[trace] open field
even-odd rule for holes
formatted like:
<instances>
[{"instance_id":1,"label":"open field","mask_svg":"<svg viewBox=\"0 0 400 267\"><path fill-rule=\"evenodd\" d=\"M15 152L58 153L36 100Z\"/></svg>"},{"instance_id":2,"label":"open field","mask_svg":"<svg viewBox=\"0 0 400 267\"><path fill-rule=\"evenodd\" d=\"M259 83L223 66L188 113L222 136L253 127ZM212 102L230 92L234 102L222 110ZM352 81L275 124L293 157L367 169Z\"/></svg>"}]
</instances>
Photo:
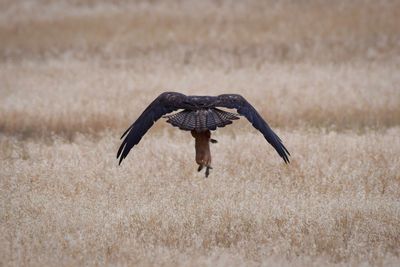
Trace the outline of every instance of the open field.
<instances>
[{"instance_id":1,"label":"open field","mask_svg":"<svg viewBox=\"0 0 400 267\"><path fill-rule=\"evenodd\" d=\"M400 262L400 15L400 1L250 1L234 5L230 1L144 2L106 1L6 1L0 4L0 266L88 265L193 266L334 266L348 265L398 266ZM270 145L243 119L213 134L219 143L211 146L214 167L209 178L196 171L193 138L187 133L171 127L160 119L119 167L115 158L122 133L155 97L163 91L177 91L189 94L241 93L255 106L277 132L292 155L290 165L285 165Z\"/></svg>"}]
</instances>

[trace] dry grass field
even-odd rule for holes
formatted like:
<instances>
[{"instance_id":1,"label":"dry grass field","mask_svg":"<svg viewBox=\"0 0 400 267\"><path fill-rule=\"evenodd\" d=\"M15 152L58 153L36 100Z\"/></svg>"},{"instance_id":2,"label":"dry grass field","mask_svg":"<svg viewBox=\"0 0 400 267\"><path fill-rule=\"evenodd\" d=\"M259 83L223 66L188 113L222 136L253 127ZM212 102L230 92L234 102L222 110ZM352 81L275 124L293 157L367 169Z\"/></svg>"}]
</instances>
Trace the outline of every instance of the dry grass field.
<instances>
[{"instance_id":1,"label":"dry grass field","mask_svg":"<svg viewBox=\"0 0 400 267\"><path fill-rule=\"evenodd\" d=\"M400 266L400 2L363 0L257 1L73 1L22 1L2 0L0 8L0 266L68 266L91 265L188 266ZM285 165L273 149L249 123L243 119L213 133L219 143L212 146L214 167L209 178L196 171L193 138L186 132L176 130L160 119L119 167L116 158L120 136L154 98L163 91L177 91L189 94L241 93L255 106L277 132L292 155L290 165Z\"/></svg>"}]
</instances>

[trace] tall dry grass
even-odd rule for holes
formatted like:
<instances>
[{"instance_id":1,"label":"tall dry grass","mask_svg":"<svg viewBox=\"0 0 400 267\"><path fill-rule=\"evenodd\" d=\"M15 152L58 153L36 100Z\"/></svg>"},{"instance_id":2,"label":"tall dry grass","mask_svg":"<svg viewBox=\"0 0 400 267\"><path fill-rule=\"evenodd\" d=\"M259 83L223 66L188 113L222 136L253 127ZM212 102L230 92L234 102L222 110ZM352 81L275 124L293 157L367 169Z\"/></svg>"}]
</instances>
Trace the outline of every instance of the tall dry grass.
<instances>
[{"instance_id":1,"label":"tall dry grass","mask_svg":"<svg viewBox=\"0 0 400 267\"><path fill-rule=\"evenodd\" d=\"M399 241L399 215L400 179L399 175L400 131L398 127L382 132L371 131L363 134L316 131L278 131L293 154L291 166L285 166L271 148L254 132L237 132L233 137L222 130L214 135L220 142L212 147L214 168L208 179L196 172L193 140L188 134L163 130L146 137L119 168L115 161L115 151L119 143L115 133L106 133L96 140L82 134L71 143L55 136L50 142L39 142L35 139L23 142L11 137L1 137L1 187L2 219L1 259L5 265L59 265L105 264L170 265L244 265L274 264L291 265L362 264L382 265L398 263Z\"/></svg>"},{"instance_id":2,"label":"tall dry grass","mask_svg":"<svg viewBox=\"0 0 400 267\"><path fill-rule=\"evenodd\" d=\"M70 138L77 133L89 133L93 134L106 129L122 130L130 124L158 94L164 91L177 91L189 94L203 94L216 95L228 92L243 94L265 117L273 126L285 128L304 127L324 127L341 131L348 129L361 130L371 128L379 129L398 125L400 120L400 97L398 68L393 64L359 64L345 65L281 64L270 64L258 70L250 68L228 71L222 69L212 70L194 67L167 69L165 65L154 67L151 71L126 68L114 68L88 63L64 61L40 65L21 64L16 65L8 63L3 65L0 78L3 82L0 101L0 128L4 133L26 136L42 136L52 132Z\"/></svg>"},{"instance_id":3,"label":"tall dry grass","mask_svg":"<svg viewBox=\"0 0 400 267\"><path fill-rule=\"evenodd\" d=\"M400 261L400 143L399 6L399 1L248 1L237 3L226 1L151 1L6 1L0 4L0 265L63 265L270 266L372 265L377 266L397 266ZM193 139L185 132L179 131L160 121L148 133L119 168L115 157L120 135L155 96L166 90L195 94L241 93L255 106L282 138L292 155L290 165L286 166L265 140L244 119L217 131L213 136L220 142L212 147L214 169L208 179L196 172Z\"/></svg>"}]
</instances>

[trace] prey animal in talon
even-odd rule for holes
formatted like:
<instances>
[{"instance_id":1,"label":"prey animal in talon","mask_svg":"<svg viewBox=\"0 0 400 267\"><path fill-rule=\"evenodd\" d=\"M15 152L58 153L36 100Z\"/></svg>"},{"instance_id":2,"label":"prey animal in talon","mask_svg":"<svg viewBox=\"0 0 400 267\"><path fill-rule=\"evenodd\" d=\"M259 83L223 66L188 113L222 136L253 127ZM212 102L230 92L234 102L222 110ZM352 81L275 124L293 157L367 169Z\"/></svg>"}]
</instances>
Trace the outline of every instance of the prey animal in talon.
<instances>
[{"instance_id":1,"label":"prey animal in talon","mask_svg":"<svg viewBox=\"0 0 400 267\"><path fill-rule=\"evenodd\" d=\"M232 124L233 120L238 120L242 115L258 130L262 133L267 142L271 144L285 163L289 163L289 158L290 154L280 139L252 105L243 97L237 94L225 94L217 96L187 96L183 94L175 92L164 92L155 99L143 112L139 117L124 133L121 137L123 140L117 153L117 157L120 165L134 146L138 144L142 138L155 122L162 117L167 119L167 122L173 126L185 131L190 131L195 140L196 161L199 171L206 167L205 176L208 177L211 168L211 160L210 143L217 143L217 140L211 138L211 131L215 131L219 127L223 127L227 125ZM232 113L219 108L236 109L237 113Z\"/></svg>"},{"instance_id":2,"label":"prey animal in talon","mask_svg":"<svg viewBox=\"0 0 400 267\"><path fill-rule=\"evenodd\" d=\"M205 166L206 168L205 176L208 177L210 168L212 169L210 165L211 165L211 155L209 143L211 142L211 137L210 139L211 134L210 130L200 131L192 130L191 133L195 140L195 141L196 162L199 166L197 171L201 171Z\"/></svg>"}]
</instances>

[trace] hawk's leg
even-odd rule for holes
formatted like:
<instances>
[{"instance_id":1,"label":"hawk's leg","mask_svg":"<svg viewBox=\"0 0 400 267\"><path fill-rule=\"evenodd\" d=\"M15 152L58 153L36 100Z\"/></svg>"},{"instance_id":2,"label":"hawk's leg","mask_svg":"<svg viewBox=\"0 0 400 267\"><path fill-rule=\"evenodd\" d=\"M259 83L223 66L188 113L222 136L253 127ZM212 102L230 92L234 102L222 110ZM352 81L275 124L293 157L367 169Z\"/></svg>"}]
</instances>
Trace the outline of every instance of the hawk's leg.
<instances>
[{"instance_id":1,"label":"hawk's leg","mask_svg":"<svg viewBox=\"0 0 400 267\"><path fill-rule=\"evenodd\" d=\"M204 167L204 165L200 164L197 170L199 173Z\"/></svg>"},{"instance_id":2,"label":"hawk's leg","mask_svg":"<svg viewBox=\"0 0 400 267\"><path fill-rule=\"evenodd\" d=\"M207 178L209 175L209 170L213 168L210 166L206 166L205 177Z\"/></svg>"}]
</instances>

